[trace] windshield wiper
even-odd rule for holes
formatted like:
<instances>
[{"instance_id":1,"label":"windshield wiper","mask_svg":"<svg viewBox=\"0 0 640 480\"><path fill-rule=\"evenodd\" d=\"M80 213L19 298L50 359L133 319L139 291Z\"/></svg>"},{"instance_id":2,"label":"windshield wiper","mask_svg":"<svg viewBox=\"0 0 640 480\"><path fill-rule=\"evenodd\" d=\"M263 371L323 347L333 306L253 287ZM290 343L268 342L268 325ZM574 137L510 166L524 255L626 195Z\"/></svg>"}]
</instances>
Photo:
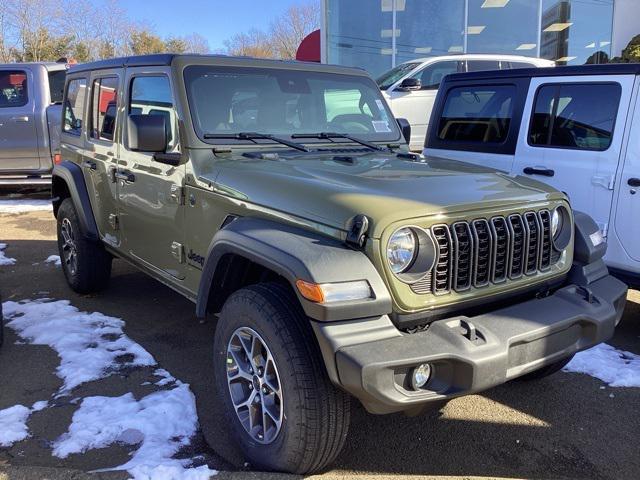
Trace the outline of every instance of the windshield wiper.
<instances>
[{"instance_id":1,"label":"windshield wiper","mask_svg":"<svg viewBox=\"0 0 640 480\"><path fill-rule=\"evenodd\" d=\"M301 144L277 137L270 134L265 134L254 132L239 132L241 133L225 134L217 134L207 133L202 136L206 139L225 139L248 140L252 141L257 144L259 143L254 140L262 139L270 140L303 152L308 152L312 151Z\"/></svg>"},{"instance_id":2,"label":"windshield wiper","mask_svg":"<svg viewBox=\"0 0 640 480\"><path fill-rule=\"evenodd\" d=\"M381 147L377 145L347 134L342 133L328 132L321 132L317 133L310 133L294 134L290 136L293 138L309 138L326 139L331 141L335 138L343 138L359 144L373 150L380 151L387 151L390 149Z\"/></svg>"}]
</instances>

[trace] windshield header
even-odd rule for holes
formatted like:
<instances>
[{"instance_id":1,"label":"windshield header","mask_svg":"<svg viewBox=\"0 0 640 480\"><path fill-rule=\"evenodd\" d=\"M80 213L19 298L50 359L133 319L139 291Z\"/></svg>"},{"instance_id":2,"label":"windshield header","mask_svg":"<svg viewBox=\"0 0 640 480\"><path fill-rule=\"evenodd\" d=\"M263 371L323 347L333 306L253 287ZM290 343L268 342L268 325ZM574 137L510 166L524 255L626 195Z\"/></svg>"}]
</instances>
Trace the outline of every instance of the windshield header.
<instances>
[{"instance_id":1,"label":"windshield header","mask_svg":"<svg viewBox=\"0 0 640 480\"><path fill-rule=\"evenodd\" d=\"M218 144L252 143L236 133L253 132L287 138L300 134L327 132L350 135L368 141L394 142L399 140L401 136L395 120L375 83L367 77L355 75L341 75L324 72L270 68L193 65L185 68L184 77L191 114L196 132L204 142ZM319 136L314 141L323 140Z\"/></svg>"}]
</instances>

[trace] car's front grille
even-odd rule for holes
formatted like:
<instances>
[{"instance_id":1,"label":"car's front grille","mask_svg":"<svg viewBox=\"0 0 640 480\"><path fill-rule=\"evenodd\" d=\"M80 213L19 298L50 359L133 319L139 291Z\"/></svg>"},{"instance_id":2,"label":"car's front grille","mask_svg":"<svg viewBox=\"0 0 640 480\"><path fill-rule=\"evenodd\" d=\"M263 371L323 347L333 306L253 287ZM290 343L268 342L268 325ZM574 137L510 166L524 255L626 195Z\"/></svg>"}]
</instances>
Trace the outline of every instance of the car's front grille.
<instances>
[{"instance_id":1,"label":"car's front grille","mask_svg":"<svg viewBox=\"0 0 640 480\"><path fill-rule=\"evenodd\" d=\"M428 294L443 295L452 291L462 292L471 288L481 288L489 285L517 279L525 275L534 275L549 269L561 257L553 250L550 230L551 216L549 210L541 210L536 212L531 211L523 214L513 214L506 217L480 218L471 222L461 221L448 225L434 225L430 230L439 251L435 267L425 278L411 285L412 290L418 294Z\"/></svg>"}]
</instances>

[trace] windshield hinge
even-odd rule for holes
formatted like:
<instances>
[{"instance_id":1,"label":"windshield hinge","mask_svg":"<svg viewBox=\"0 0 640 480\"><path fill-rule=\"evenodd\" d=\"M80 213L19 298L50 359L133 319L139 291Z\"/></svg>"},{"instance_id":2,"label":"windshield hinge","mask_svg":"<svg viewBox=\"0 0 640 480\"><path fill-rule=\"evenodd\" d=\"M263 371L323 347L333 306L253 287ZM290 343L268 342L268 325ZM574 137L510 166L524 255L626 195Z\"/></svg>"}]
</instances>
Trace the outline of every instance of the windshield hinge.
<instances>
[{"instance_id":1,"label":"windshield hinge","mask_svg":"<svg viewBox=\"0 0 640 480\"><path fill-rule=\"evenodd\" d=\"M351 227L348 232L345 241L346 244L354 248L358 249L362 249L366 241L366 236L368 229L369 225L369 221L367 217L363 214L359 214L354 217Z\"/></svg>"},{"instance_id":2,"label":"windshield hinge","mask_svg":"<svg viewBox=\"0 0 640 480\"><path fill-rule=\"evenodd\" d=\"M184 205L184 192L183 188L179 185L175 184L172 184L170 190L170 196L173 201L179 205Z\"/></svg>"}]
</instances>

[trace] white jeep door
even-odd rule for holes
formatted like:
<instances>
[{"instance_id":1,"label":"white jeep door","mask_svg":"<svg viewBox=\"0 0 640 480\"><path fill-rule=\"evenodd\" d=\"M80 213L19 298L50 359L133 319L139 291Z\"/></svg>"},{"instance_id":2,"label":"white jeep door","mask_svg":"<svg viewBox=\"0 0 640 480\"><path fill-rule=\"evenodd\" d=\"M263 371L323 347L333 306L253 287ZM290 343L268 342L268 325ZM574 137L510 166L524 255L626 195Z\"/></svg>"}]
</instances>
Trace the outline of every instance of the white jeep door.
<instances>
[{"instance_id":1,"label":"white jeep door","mask_svg":"<svg viewBox=\"0 0 640 480\"><path fill-rule=\"evenodd\" d=\"M636 85L635 109L631 120L627 127L627 144L626 153L621 163L621 173L618 183L617 203L615 210L615 233L617 241L626 255L620 253L620 259L616 258L615 266L622 269L640 272L640 222L636 221L640 218L640 136L636 133L640 131L640 101L637 90L640 86ZM626 259L626 265L622 262Z\"/></svg>"},{"instance_id":2,"label":"white jeep door","mask_svg":"<svg viewBox=\"0 0 640 480\"><path fill-rule=\"evenodd\" d=\"M622 147L627 114L634 81L634 75L554 77L532 78L522 121L512 173L527 176L549 184L566 193L569 197L573 208L591 215L606 235L608 230L616 175Z\"/></svg>"},{"instance_id":3,"label":"white jeep door","mask_svg":"<svg viewBox=\"0 0 640 480\"><path fill-rule=\"evenodd\" d=\"M396 118L404 118L408 120L411 126L411 133L410 150L421 151L423 148L429 121L440 82L446 75L459 71L460 61L441 61L428 64L423 68L407 78L416 78L421 80L421 88L417 90L402 90L397 83L388 94L389 103Z\"/></svg>"}]
</instances>

